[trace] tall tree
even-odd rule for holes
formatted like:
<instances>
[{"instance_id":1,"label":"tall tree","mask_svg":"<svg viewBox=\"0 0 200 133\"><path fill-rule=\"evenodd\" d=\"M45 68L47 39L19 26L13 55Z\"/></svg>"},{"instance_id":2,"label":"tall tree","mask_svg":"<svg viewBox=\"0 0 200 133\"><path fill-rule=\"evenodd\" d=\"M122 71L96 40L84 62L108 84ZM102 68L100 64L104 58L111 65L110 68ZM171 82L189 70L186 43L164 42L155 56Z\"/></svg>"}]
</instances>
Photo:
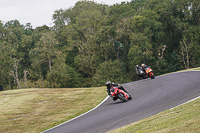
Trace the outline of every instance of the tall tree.
<instances>
[{"instance_id":1,"label":"tall tree","mask_svg":"<svg viewBox=\"0 0 200 133\"><path fill-rule=\"evenodd\" d=\"M23 64L21 64L22 60L24 60L24 51L21 51L23 46L22 45L22 37L25 32L24 33L24 29L23 25L20 24L19 21L15 20L11 21L8 21L5 25L5 29L6 27L7 31L5 35L5 40L7 43L7 48L11 50L9 51L8 51L10 59L10 67L11 65L9 72L12 77L10 80L14 79L14 84L15 82L18 86L18 88L21 88L21 79L23 79Z\"/></svg>"},{"instance_id":2,"label":"tall tree","mask_svg":"<svg viewBox=\"0 0 200 133\"><path fill-rule=\"evenodd\" d=\"M199 52L194 49L199 48L200 36L199 34L200 32L198 29L198 27L194 26L190 26L188 29L183 32L183 37L180 42L180 51L181 59L183 63L185 68L190 68L191 66L195 67L197 65L194 65L199 62L193 61L192 60L192 59L195 55L199 53ZM191 64L191 60L194 63L194 64Z\"/></svg>"},{"instance_id":3,"label":"tall tree","mask_svg":"<svg viewBox=\"0 0 200 133\"><path fill-rule=\"evenodd\" d=\"M35 44L35 48L32 49L30 53L32 58L32 63L33 67L38 67L36 68L40 70L39 74L40 73L42 77L42 78L46 78L46 74L52 70L52 66L53 62L60 53L58 50L57 45L58 43L56 39L55 40L55 35L53 31L49 32L42 33L42 35L39 41Z\"/></svg>"}]
</instances>

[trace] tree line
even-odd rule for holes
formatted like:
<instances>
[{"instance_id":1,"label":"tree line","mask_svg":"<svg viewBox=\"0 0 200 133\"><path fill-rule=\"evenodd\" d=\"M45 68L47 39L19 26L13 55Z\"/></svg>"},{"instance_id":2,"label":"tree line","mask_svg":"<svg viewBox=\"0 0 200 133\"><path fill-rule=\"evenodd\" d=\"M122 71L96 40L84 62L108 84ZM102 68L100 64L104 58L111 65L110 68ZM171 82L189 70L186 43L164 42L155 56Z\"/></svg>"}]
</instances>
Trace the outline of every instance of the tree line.
<instances>
[{"instance_id":1,"label":"tree line","mask_svg":"<svg viewBox=\"0 0 200 133\"><path fill-rule=\"evenodd\" d=\"M8 21L4 25L0 20L0 84L7 89L39 87L82 87L101 86L105 84L105 81L110 80L115 82L122 83L138 80L135 70L135 66L144 63L152 67L156 75L162 74L175 71L182 69L200 66L200 0L133 0L130 2L124 2L110 6L104 4L100 4L90 1L84 0L76 3L75 6L68 9L60 9L55 11L53 15L54 24L51 28L46 25L33 29L30 23L23 25L17 20Z\"/></svg>"}]
</instances>

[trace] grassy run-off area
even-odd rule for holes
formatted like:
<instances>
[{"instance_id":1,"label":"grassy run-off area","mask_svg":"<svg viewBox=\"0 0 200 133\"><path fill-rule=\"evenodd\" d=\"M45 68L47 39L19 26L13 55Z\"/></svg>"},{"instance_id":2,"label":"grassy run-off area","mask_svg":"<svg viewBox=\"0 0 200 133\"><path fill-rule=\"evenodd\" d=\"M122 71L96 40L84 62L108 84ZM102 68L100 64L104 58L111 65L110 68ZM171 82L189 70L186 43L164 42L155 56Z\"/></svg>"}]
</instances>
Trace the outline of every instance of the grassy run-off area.
<instances>
[{"instance_id":1,"label":"grassy run-off area","mask_svg":"<svg viewBox=\"0 0 200 133\"><path fill-rule=\"evenodd\" d=\"M0 133L38 133L66 121L79 115L93 108L101 102L107 95L105 87L98 87L94 88L64 88L50 89L46 88L38 89L21 89L5 91L0 92Z\"/></svg>"}]
</instances>

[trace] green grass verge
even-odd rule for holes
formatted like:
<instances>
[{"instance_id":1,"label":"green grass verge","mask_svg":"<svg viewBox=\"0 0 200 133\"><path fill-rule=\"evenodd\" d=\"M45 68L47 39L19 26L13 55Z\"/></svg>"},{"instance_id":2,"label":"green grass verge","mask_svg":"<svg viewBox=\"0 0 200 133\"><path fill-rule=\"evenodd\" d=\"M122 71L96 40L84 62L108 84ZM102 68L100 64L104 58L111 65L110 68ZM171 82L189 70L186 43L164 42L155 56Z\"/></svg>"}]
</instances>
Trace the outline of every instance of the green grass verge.
<instances>
[{"instance_id":1,"label":"green grass verge","mask_svg":"<svg viewBox=\"0 0 200 133\"><path fill-rule=\"evenodd\" d=\"M189 71L196 70L200 70L200 67L196 68L194 68L186 69L174 72L166 73L167 74L163 74L161 75L165 75L178 72Z\"/></svg>"},{"instance_id":2,"label":"green grass verge","mask_svg":"<svg viewBox=\"0 0 200 133\"><path fill-rule=\"evenodd\" d=\"M187 69L184 71L193 70L200 70L200 67L196 67L198 68L193 68Z\"/></svg>"},{"instance_id":3,"label":"green grass verge","mask_svg":"<svg viewBox=\"0 0 200 133\"><path fill-rule=\"evenodd\" d=\"M4 91L0 92L0 133L38 133L47 129L48 129L77 116L93 108L97 105L107 96L106 92L105 87L98 87L94 88L70 88L48 89L49 88L41 89L23 89Z\"/></svg>"}]
</instances>

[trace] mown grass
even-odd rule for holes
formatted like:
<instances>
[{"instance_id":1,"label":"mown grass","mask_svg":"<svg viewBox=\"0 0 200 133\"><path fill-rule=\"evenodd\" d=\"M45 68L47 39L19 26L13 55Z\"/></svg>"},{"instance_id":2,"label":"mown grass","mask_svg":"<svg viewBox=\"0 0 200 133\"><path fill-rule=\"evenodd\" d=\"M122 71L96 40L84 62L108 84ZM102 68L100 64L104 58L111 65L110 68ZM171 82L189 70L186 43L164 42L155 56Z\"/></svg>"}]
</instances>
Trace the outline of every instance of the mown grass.
<instances>
[{"instance_id":1,"label":"mown grass","mask_svg":"<svg viewBox=\"0 0 200 133\"><path fill-rule=\"evenodd\" d=\"M198 100L193 101L175 108L170 110L165 111L158 114L150 117L131 124L127 126L114 130L108 133L200 133L200 98L196 99Z\"/></svg>"},{"instance_id":2,"label":"mown grass","mask_svg":"<svg viewBox=\"0 0 200 133\"><path fill-rule=\"evenodd\" d=\"M194 68L184 69L179 71L167 73L165 74L161 74L163 75L172 74L173 73L186 71L199 70L200 70L200 67L196 67L198 68Z\"/></svg>"},{"instance_id":3,"label":"mown grass","mask_svg":"<svg viewBox=\"0 0 200 133\"><path fill-rule=\"evenodd\" d=\"M0 92L0 133L38 133L45 130L50 128L70 119L79 115L91 109L97 105L105 98L107 94L106 95L105 87L99 87L95 88L68 88L50 89L46 88L40 89L24 89L4 91Z\"/></svg>"},{"instance_id":4,"label":"mown grass","mask_svg":"<svg viewBox=\"0 0 200 133\"><path fill-rule=\"evenodd\" d=\"M196 67L198 68L193 68L187 69L184 71L193 70L200 70L200 67Z\"/></svg>"}]
</instances>

